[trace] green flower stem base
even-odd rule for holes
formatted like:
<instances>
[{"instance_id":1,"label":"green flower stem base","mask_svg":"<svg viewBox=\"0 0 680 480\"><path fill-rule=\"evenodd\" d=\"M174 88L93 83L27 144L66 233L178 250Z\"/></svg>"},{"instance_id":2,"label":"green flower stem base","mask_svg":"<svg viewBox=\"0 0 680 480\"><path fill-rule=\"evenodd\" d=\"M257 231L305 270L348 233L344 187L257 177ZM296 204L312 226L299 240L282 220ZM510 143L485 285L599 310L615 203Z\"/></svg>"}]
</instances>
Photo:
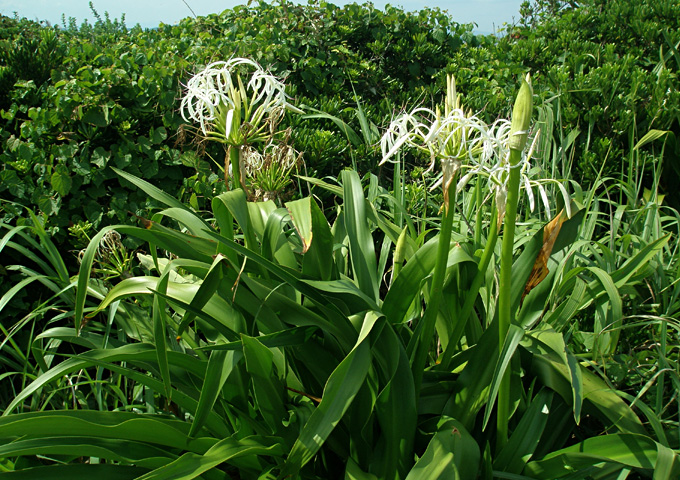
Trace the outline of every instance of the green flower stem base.
<instances>
[{"instance_id":1,"label":"green flower stem base","mask_svg":"<svg viewBox=\"0 0 680 480\"><path fill-rule=\"evenodd\" d=\"M233 179L232 188L236 189L241 187L240 164L240 148L235 146L229 146L228 151L229 163L231 167L231 175ZM227 167L227 173L228 171L228 165Z\"/></svg>"},{"instance_id":2,"label":"green flower stem base","mask_svg":"<svg viewBox=\"0 0 680 480\"><path fill-rule=\"evenodd\" d=\"M455 178L448 185L448 205L445 204L438 244L436 261L432 277L432 281L429 294L429 301L422 320L423 324L413 356L412 368L416 392L419 392L430 344L434 336L435 326L442 295L451 240L451 233L453 222L453 214L455 206L455 199L456 183Z\"/></svg>"},{"instance_id":3,"label":"green flower stem base","mask_svg":"<svg viewBox=\"0 0 680 480\"><path fill-rule=\"evenodd\" d=\"M511 168L509 176L501 254L500 280L498 306L499 316L498 320L499 336L499 355L502 350L511 321L511 298L514 239L518 200L520 177L520 168ZM507 443L508 437L510 382L510 374L508 370L503 377L498 393L497 438L497 450L502 448ZM513 167L519 164L521 151L512 149L510 155L510 164Z\"/></svg>"},{"instance_id":4,"label":"green flower stem base","mask_svg":"<svg viewBox=\"0 0 680 480\"><path fill-rule=\"evenodd\" d=\"M494 206L488 235L486 240L486 244L478 265L478 269L459 315L455 326L452 333L449 337L449 342L441 358L441 365L444 370L448 370L450 361L456 351L456 347L471 314L480 289L484 281L491 258L497 242L498 232L497 210ZM477 231L481 231L481 220L478 220L478 224ZM477 244L481 243L481 236L480 240Z\"/></svg>"}]
</instances>

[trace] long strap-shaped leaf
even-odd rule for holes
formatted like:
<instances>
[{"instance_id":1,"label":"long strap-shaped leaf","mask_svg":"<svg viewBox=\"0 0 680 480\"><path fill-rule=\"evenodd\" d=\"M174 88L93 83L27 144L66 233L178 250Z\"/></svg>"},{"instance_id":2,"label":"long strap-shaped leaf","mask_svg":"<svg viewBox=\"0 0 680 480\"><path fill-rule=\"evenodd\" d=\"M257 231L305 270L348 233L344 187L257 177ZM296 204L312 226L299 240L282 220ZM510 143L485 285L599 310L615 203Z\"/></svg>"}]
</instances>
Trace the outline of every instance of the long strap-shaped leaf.
<instances>
[{"instance_id":1,"label":"long strap-shaped leaf","mask_svg":"<svg viewBox=\"0 0 680 480\"><path fill-rule=\"evenodd\" d=\"M524 334L524 330L521 327L511 324L508 329L501 353L496 362L496 365L491 383L490 390L486 406L483 425L485 429L490 416L492 407L495 402L500 386L501 380L506 374L509 365L519 343ZM508 371L507 375L511 374Z\"/></svg>"},{"instance_id":2,"label":"long strap-shaped leaf","mask_svg":"<svg viewBox=\"0 0 680 480\"><path fill-rule=\"evenodd\" d=\"M346 230L349 240L350 258L355 279L362 291L377 302L379 297L379 282L377 276L377 265L373 239L366 220L366 201L358 174L351 170L346 170L341 173L344 192L344 217Z\"/></svg>"},{"instance_id":3,"label":"long strap-shaped leaf","mask_svg":"<svg viewBox=\"0 0 680 480\"><path fill-rule=\"evenodd\" d=\"M405 480L463 480L477 478L481 455L476 441L460 422L443 416L438 425L438 430L430 441L425 452L407 476Z\"/></svg>"},{"instance_id":4,"label":"long strap-shaped leaf","mask_svg":"<svg viewBox=\"0 0 680 480\"><path fill-rule=\"evenodd\" d=\"M98 250L100 241L107 232L115 230L123 234L129 234L154 244L183 258L212 263L212 257L216 252L217 244L203 238L190 236L161 226L151 222L148 229L122 225L117 225L105 227L96 235L92 238L82 257L78 277L75 307L75 328L79 331L82 322L87 295L87 289L95 256Z\"/></svg>"},{"instance_id":5,"label":"long strap-shaped leaf","mask_svg":"<svg viewBox=\"0 0 680 480\"><path fill-rule=\"evenodd\" d=\"M237 351L215 350L212 351L209 359L203 384L198 404L189 433L189 437L195 437L209 417L209 414L213 407L229 375L235 366L242 357L242 353Z\"/></svg>"},{"instance_id":6,"label":"long strap-shaped leaf","mask_svg":"<svg viewBox=\"0 0 680 480\"><path fill-rule=\"evenodd\" d=\"M538 377L543 383L561 396L565 402L570 404L574 399L574 389L578 389L583 400L587 400L594 406L605 423L614 425L620 430L626 432L644 434L645 430L640 420L633 410L612 390L596 375L579 365L580 375L576 375L571 371L569 357L556 351L561 347L553 347L554 342L550 342L544 331L540 335L533 333L525 335L521 342L523 348L533 354L531 369L532 374ZM571 385L575 378L579 380L581 385Z\"/></svg>"},{"instance_id":7,"label":"long strap-shaped leaf","mask_svg":"<svg viewBox=\"0 0 680 480\"><path fill-rule=\"evenodd\" d=\"M34 480L61 480L65 479L74 480L89 480L95 478L110 480L132 480L136 478L141 474L145 473L149 469L138 467L109 464L61 464L57 465L44 467L37 467L19 470L15 472L4 472L2 477L7 479Z\"/></svg>"},{"instance_id":8,"label":"long strap-shaped leaf","mask_svg":"<svg viewBox=\"0 0 680 480\"><path fill-rule=\"evenodd\" d=\"M0 458L20 456L47 455L62 455L71 456L76 455L86 457L90 456L139 466L147 468L158 468L173 460L178 456L169 452L167 448L162 448L149 443L129 439L123 442L117 439L103 438L95 436L48 436L37 438L25 438L0 445Z\"/></svg>"},{"instance_id":9,"label":"long strap-shaped leaf","mask_svg":"<svg viewBox=\"0 0 680 480\"><path fill-rule=\"evenodd\" d=\"M533 400L522 416L518 424L514 429L508 442L494 460L494 468L504 472L517 474L521 473L526 464L530 460L536 449L543 434L549 416L553 392L548 389L542 389Z\"/></svg>"},{"instance_id":10,"label":"long strap-shaped leaf","mask_svg":"<svg viewBox=\"0 0 680 480\"><path fill-rule=\"evenodd\" d=\"M343 314L333 305L316 289L307 284L301 280L296 272L282 267L268 260L258 253L243 246L220 235L211 232L211 236L246 258L263 267L272 274L293 287L314 302L319 309L330 319L337 319L335 326L339 339L348 350L354 345L356 338L356 331ZM245 277L241 281L248 281Z\"/></svg>"},{"instance_id":11,"label":"long strap-shaped leaf","mask_svg":"<svg viewBox=\"0 0 680 480\"><path fill-rule=\"evenodd\" d=\"M142 442L169 448L181 449L202 454L217 442L214 438L203 438L191 440L187 437L189 426L186 422L164 418L160 416L144 415L128 412L107 412L80 410L78 411L56 411L25 413L0 417L0 438L4 443L20 437L28 438L69 437L87 437L112 439L123 445L128 441Z\"/></svg>"},{"instance_id":12,"label":"long strap-shaped leaf","mask_svg":"<svg viewBox=\"0 0 680 480\"><path fill-rule=\"evenodd\" d=\"M371 363L371 352L368 337L378 317L375 313L371 313L366 316L357 342L354 348L337 367L330 376L325 386L321 402L312 414L303 428L291 451L281 472L281 476L294 475L315 455L347 411L364 381Z\"/></svg>"},{"instance_id":13,"label":"long strap-shaped leaf","mask_svg":"<svg viewBox=\"0 0 680 480\"><path fill-rule=\"evenodd\" d=\"M187 453L171 463L139 477L135 480L188 480L196 478L218 465L241 457L258 455L277 456L282 455L280 440L274 437L266 438L253 436L238 440L231 437L223 439L202 455Z\"/></svg>"},{"instance_id":14,"label":"long strap-shaped leaf","mask_svg":"<svg viewBox=\"0 0 680 480\"><path fill-rule=\"evenodd\" d=\"M254 396L257 403L257 408L272 433L279 435L283 433L283 423L287 416L287 409L285 404L286 396L284 385L280 377L282 373L275 370L273 352L265 346L256 338L242 335L243 351L246 363L246 369L252 380Z\"/></svg>"},{"instance_id":15,"label":"long strap-shaped leaf","mask_svg":"<svg viewBox=\"0 0 680 480\"><path fill-rule=\"evenodd\" d=\"M106 308L113 302L132 295L148 295L153 293L171 302L192 314L192 318L198 317L204 320L228 339L235 340L239 337L236 332L240 327L241 315L231 307L227 301L216 295L205 295L205 289L203 295L199 297L202 285L191 283L182 283L168 282L166 289L159 288L166 277L141 276L125 279L112 288L100 305L89 315L93 315Z\"/></svg>"},{"instance_id":16,"label":"long strap-shaped leaf","mask_svg":"<svg viewBox=\"0 0 680 480\"><path fill-rule=\"evenodd\" d=\"M383 302L382 310L386 317L393 323L402 323L409 308L415 297L420 294L422 283L433 271L439 240L438 235L424 245L411 257L395 279ZM464 250L451 243L446 266L447 269L462 262L475 261Z\"/></svg>"},{"instance_id":17,"label":"long strap-shaped leaf","mask_svg":"<svg viewBox=\"0 0 680 480\"><path fill-rule=\"evenodd\" d=\"M371 469L383 479L403 478L411 468L413 463L412 454L418 418L415 407L417 399L413 377L408 356L401 340L386 319L380 319L383 323L381 333L374 345L372 351L375 358L374 369L382 370L382 374L388 381L378 395L375 402L375 411L383 438L374 449L373 456L376 465Z\"/></svg>"},{"instance_id":18,"label":"long strap-shaped leaf","mask_svg":"<svg viewBox=\"0 0 680 480\"><path fill-rule=\"evenodd\" d=\"M176 208L190 212L187 206L175 198L146 181L126 172L113 167L111 167L114 172L137 187L139 188L152 198L168 206L169 207Z\"/></svg>"},{"instance_id":19,"label":"long strap-shaped leaf","mask_svg":"<svg viewBox=\"0 0 680 480\"><path fill-rule=\"evenodd\" d=\"M524 473L539 479L557 479L571 475L571 479L581 471L586 472L591 467L604 463L619 465L621 470L625 468L633 468L645 470L649 473L653 472L656 468L664 472L664 476L654 474L654 479L677 479L680 472L680 466L677 453L670 449L656 442L648 436L622 433L593 437L574 445L549 454L542 460L528 463Z\"/></svg>"}]
</instances>

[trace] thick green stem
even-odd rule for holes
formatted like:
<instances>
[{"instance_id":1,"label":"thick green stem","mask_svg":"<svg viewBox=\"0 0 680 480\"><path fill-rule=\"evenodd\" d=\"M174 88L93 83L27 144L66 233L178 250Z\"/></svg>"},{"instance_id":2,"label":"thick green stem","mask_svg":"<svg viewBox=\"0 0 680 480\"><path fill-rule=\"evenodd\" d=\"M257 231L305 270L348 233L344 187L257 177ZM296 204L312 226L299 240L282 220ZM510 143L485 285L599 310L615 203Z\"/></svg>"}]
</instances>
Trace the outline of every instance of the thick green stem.
<instances>
[{"instance_id":1,"label":"thick green stem","mask_svg":"<svg viewBox=\"0 0 680 480\"><path fill-rule=\"evenodd\" d=\"M482 206L483 198L481 185L481 181L478 180L475 186L475 203L476 207L475 228L474 234L475 248L481 243L482 225L482 219L483 211Z\"/></svg>"},{"instance_id":2,"label":"thick green stem","mask_svg":"<svg viewBox=\"0 0 680 480\"><path fill-rule=\"evenodd\" d=\"M512 321L512 300L511 296L512 284L512 271L515 229L520 181L520 169L515 167L519 162L522 152L518 150L511 150L510 159L511 168L509 177L501 252L501 259L498 306L499 316L498 320L499 334L499 356L502 351L509 327ZM497 437L497 449L502 448L508 441L508 425L510 414L510 372L506 371L500 386L498 396Z\"/></svg>"},{"instance_id":3,"label":"thick green stem","mask_svg":"<svg viewBox=\"0 0 680 480\"><path fill-rule=\"evenodd\" d=\"M455 204L455 196L456 184L455 179L448 185L448 194L449 204L444 206L444 211L442 215L442 221L437 250L437 255L430 288L428 304L423 318L418 340L413 357L412 368L416 392L419 391L430 345L433 339L436 321L442 296L451 240L451 233L453 221L453 215Z\"/></svg>"},{"instance_id":4,"label":"thick green stem","mask_svg":"<svg viewBox=\"0 0 680 480\"><path fill-rule=\"evenodd\" d=\"M496 245L498 234L497 210L494 207L488 235L486 241L485 248L478 264L478 268L470 288L466 295L466 299L457 319L452 333L449 337L449 342L445 350L441 359L441 365L447 370L456 349L456 346L461 337L468 320L471 314L481 286L484 281L488 267ZM477 230L481 231L481 220L478 220Z\"/></svg>"},{"instance_id":5,"label":"thick green stem","mask_svg":"<svg viewBox=\"0 0 680 480\"><path fill-rule=\"evenodd\" d=\"M233 179L232 188L236 189L241 187L240 162L240 148L235 146L230 146L228 150L229 160L231 167L231 175Z\"/></svg>"},{"instance_id":6,"label":"thick green stem","mask_svg":"<svg viewBox=\"0 0 680 480\"><path fill-rule=\"evenodd\" d=\"M404 201L403 186L404 184L402 176L401 161L401 156L397 155L397 161L394 165L393 180L393 193L397 206L395 206L394 219L395 224L399 227L403 227L403 209L405 208Z\"/></svg>"}]
</instances>

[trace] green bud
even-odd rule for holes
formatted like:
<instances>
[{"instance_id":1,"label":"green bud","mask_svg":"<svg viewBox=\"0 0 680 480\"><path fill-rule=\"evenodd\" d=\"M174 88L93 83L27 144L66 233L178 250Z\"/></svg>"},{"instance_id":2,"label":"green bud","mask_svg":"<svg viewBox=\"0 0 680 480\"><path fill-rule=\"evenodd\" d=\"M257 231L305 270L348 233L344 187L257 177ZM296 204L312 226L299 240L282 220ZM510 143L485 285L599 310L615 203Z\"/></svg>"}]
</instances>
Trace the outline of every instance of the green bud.
<instances>
[{"instance_id":1,"label":"green bud","mask_svg":"<svg viewBox=\"0 0 680 480\"><path fill-rule=\"evenodd\" d=\"M528 133L532 114L533 98L530 75L528 73L525 81L523 80L513 108L509 145L511 150L523 151L527 142Z\"/></svg>"}]
</instances>

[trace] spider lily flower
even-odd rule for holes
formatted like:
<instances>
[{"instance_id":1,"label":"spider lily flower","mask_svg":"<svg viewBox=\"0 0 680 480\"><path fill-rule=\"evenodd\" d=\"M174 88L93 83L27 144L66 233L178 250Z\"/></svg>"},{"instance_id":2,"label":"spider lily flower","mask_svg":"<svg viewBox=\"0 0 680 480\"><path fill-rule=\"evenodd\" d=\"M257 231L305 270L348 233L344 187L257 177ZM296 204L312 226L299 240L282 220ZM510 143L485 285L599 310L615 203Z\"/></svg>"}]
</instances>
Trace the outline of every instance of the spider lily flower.
<instances>
[{"instance_id":1,"label":"spider lily flower","mask_svg":"<svg viewBox=\"0 0 680 480\"><path fill-rule=\"evenodd\" d=\"M487 162L497 149L495 137L490 133L487 124L470 113L463 110L453 76L447 76L447 93L444 104L444 114L438 109L418 108L395 119L389 126L381 140L381 146L383 154L382 164L392 159L400 148L407 146L429 153L431 160L429 170L433 169L438 158L442 164L442 177L432 188L442 185L445 193L445 204L448 205L448 187L464 165L477 165Z\"/></svg>"},{"instance_id":2,"label":"spider lily flower","mask_svg":"<svg viewBox=\"0 0 680 480\"><path fill-rule=\"evenodd\" d=\"M181 113L185 121L193 120L199 124L204 137L236 147L264 141L272 136L285 110L303 114L301 110L289 103L284 84L276 77L268 73L257 63L249 59L241 58L233 58L227 61L214 62L190 79L186 86L186 92L181 103ZM241 72L251 71L247 84L243 83Z\"/></svg>"},{"instance_id":3,"label":"spider lily flower","mask_svg":"<svg viewBox=\"0 0 680 480\"><path fill-rule=\"evenodd\" d=\"M529 210L534 213L539 203L544 209L546 214L550 215L550 203L546 184L554 183L560 191L563 198L567 215L571 216L570 203L570 197L562 182L554 179L538 178L541 168L531 164L540 135L540 130L528 138L531 142L529 149L521 152L521 157L518 163L514 165L510 165L511 125L507 120L499 120L492 126L491 131L496 139L495 145L497 149L494 156L497 160L495 164L483 163L469 166L465 175L463 175L457 185L457 191L461 190L473 176L477 175L487 177L491 193L494 195L498 212L498 224L502 223L505 211L508 183L511 169L520 169L520 188L525 191Z\"/></svg>"},{"instance_id":4,"label":"spider lily flower","mask_svg":"<svg viewBox=\"0 0 680 480\"><path fill-rule=\"evenodd\" d=\"M520 90L511 121L499 119L490 126L462 108L453 77L449 76L447 80L447 93L444 105L444 115L437 109L417 108L410 113L402 115L392 122L381 139L383 157L381 164L394 161L396 153L405 146L429 153L432 160L430 169L434 168L436 159L440 160L442 167L442 176L430 189L442 186L446 195L451 181L460 173L461 177L456 186L456 191L461 191L474 176L482 176L488 179L490 190L495 197L499 223L502 223L505 210L509 173L514 167L521 170L521 187L525 190L530 210L534 211L537 203L534 188L545 210L550 211L548 195L544 185L551 182L557 185L565 200L565 205L569 205L569 197L562 183L556 180L534 178L540 169L531 166L531 159L537 143L538 134L534 136L528 151L524 151L530 138L529 131L531 118L532 94L529 75ZM514 165L510 165L510 153L512 149L521 152L520 160Z\"/></svg>"}]
</instances>

